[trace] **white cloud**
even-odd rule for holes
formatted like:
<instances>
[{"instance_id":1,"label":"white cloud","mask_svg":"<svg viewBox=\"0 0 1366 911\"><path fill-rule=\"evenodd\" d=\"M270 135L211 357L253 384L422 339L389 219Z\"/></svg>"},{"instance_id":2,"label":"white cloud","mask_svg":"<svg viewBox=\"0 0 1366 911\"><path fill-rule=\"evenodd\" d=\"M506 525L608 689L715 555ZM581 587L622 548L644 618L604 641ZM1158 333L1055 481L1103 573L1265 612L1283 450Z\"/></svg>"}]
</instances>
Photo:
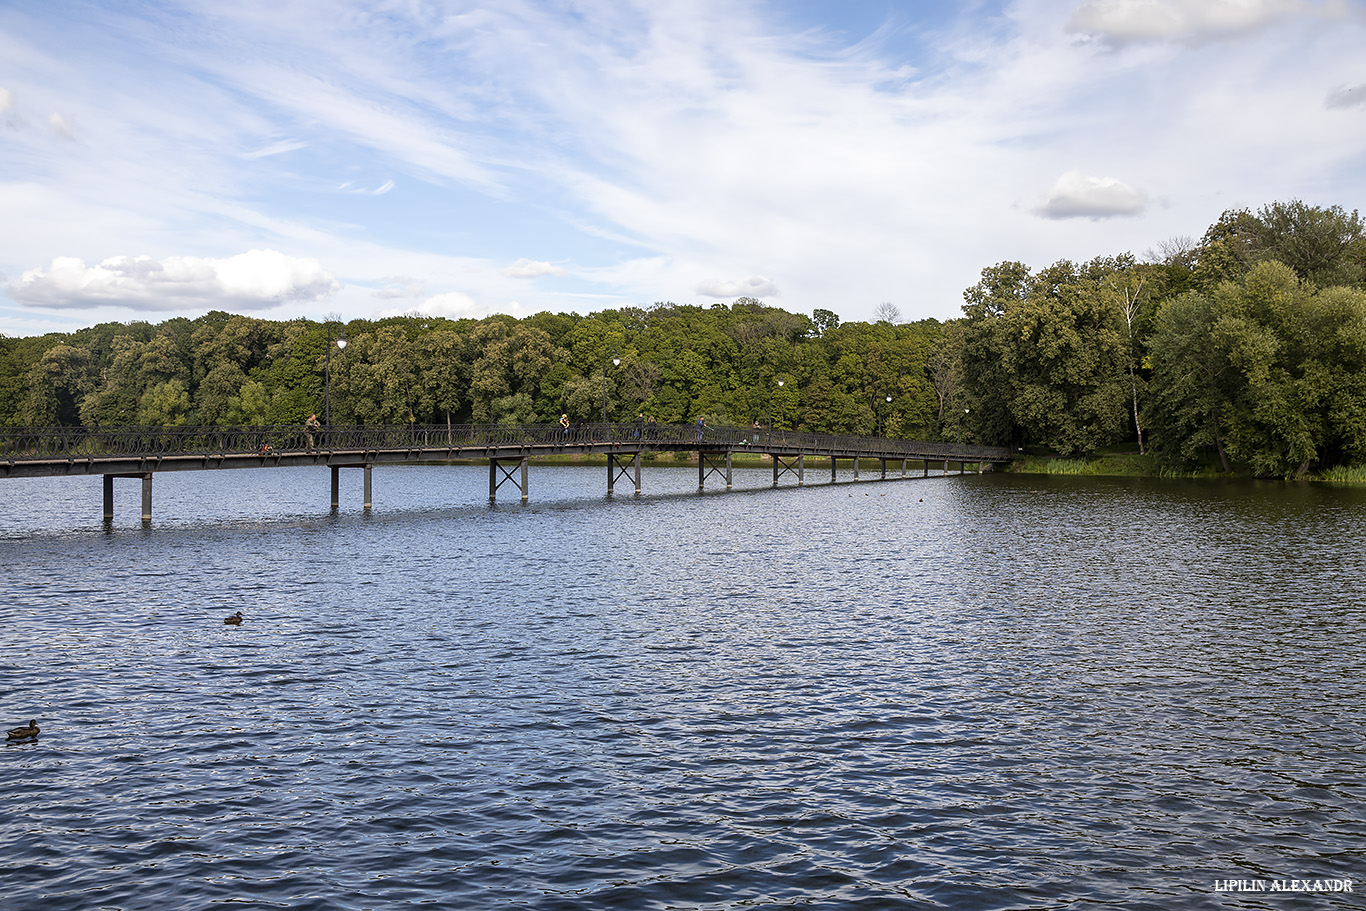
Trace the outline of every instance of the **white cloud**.
<instances>
[{"instance_id":1,"label":"white cloud","mask_svg":"<svg viewBox=\"0 0 1366 911\"><path fill-rule=\"evenodd\" d=\"M242 153L241 157L248 160L255 160L283 154L305 148L307 144L297 140L284 140L248 152Z\"/></svg>"},{"instance_id":2,"label":"white cloud","mask_svg":"<svg viewBox=\"0 0 1366 911\"><path fill-rule=\"evenodd\" d=\"M1339 88L1332 92L1326 100L1326 106L1331 109L1342 109L1366 105L1366 83L1353 86Z\"/></svg>"},{"instance_id":3,"label":"white cloud","mask_svg":"<svg viewBox=\"0 0 1366 911\"><path fill-rule=\"evenodd\" d=\"M502 275L514 278L534 278L549 275L565 275L565 270L548 262L520 258L502 271Z\"/></svg>"},{"instance_id":4,"label":"white cloud","mask_svg":"<svg viewBox=\"0 0 1366 911\"><path fill-rule=\"evenodd\" d=\"M64 116L57 112L53 112L48 119L48 123L50 128L54 134L63 139L70 141L75 139L74 131L70 123Z\"/></svg>"},{"instance_id":5,"label":"white cloud","mask_svg":"<svg viewBox=\"0 0 1366 911\"><path fill-rule=\"evenodd\" d=\"M702 282L696 287L696 293L702 296L720 299L730 299L742 297L762 298L779 296L781 292L775 282L763 276L750 276L740 280L725 280L715 279Z\"/></svg>"},{"instance_id":6,"label":"white cloud","mask_svg":"<svg viewBox=\"0 0 1366 911\"><path fill-rule=\"evenodd\" d=\"M380 196L390 192L397 184L392 180L387 180L375 187L368 187L349 181L342 184L337 188L340 192L364 195Z\"/></svg>"},{"instance_id":7,"label":"white cloud","mask_svg":"<svg viewBox=\"0 0 1366 911\"><path fill-rule=\"evenodd\" d=\"M1096 35L1108 43L1119 45L1162 41L1199 42L1257 30L1285 17L1306 10L1304 0L1087 0L1073 12L1065 27L1068 32Z\"/></svg>"},{"instance_id":8,"label":"white cloud","mask_svg":"<svg viewBox=\"0 0 1366 911\"><path fill-rule=\"evenodd\" d=\"M385 300L422 297L425 293L425 284L420 280L404 276L385 277L385 287L372 293L373 297Z\"/></svg>"},{"instance_id":9,"label":"white cloud","mask_svg":"<svg viewBox=\"0 0 1366 911\"><path fill-rule=\"evenodd\" d=\"M226 308L261 309L292 301L318 301L332 296L340 286L317 260L292 258L272 250L254 250L228 258L168 257L158 261L148 257L114 257L90 267L77 257L57 257L48 268L24 271L20 281L7 287L9 296L20 303L49 308L71 308L119 306L136 310L163 311Z\"/></svg>"},{"instance_id":10,"label":"white cloud","mask_svg":"<svg viewBox=\"0 0 1366 911\"><path fill-rule=\"evenodd\" d=\"M0 86L0 114L4 113L14 106L16 101L16 97L12 91L4 87Z\"/></svg>"},{"instance_id":11,"label":"white cloud","mask_svg":"<svg viewBox=\"0 0 1366 911\"><path fill-rule=\"evenodd\" d=\"M1033 210L1035 214L1051 219L1085 218L1100 219L1141 214L1147 206L1147 197L1143 192L1113 177L1093 177L1074 170L1060 176L1050 190L1045 202Z\"/></svg>"},{"instance_id":12,"label":"white cloud","mask_svg":"<svg viewBox=\"0 0 1366 911\"><path fill-rule=\"evenodd\" d=\"M525 315L525 308L514 302L507 303L496 306L481 304L468 294L454 291L435 295L428 298L413 311L429 316L456 319L472 318L477 319L496 313L517 316ZM398 314L394 312L384 312L381 316Z\"/></svg>"}]
</instances>

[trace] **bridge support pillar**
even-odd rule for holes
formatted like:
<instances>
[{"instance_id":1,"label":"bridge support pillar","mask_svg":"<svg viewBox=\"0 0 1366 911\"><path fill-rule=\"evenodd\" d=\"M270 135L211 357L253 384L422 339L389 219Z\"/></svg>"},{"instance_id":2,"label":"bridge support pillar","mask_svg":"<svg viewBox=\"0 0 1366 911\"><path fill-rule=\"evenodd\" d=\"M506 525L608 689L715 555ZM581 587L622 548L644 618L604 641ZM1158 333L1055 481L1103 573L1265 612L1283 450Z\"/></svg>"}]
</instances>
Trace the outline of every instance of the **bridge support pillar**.
<instances>
[{"instance_id":1,"label":"bridge support pillar","mask_svg":"<svg viewBox=\"0 0 1366 911\"><path fill-rule=\"evenodd\" d=\"M102 492L103 496L103 517L105 521L111 521L114 517L114 478L138 479L142 481L142 503L141 518L144 523L150 523L152 516L152 472L131 474L103 474Z\"/></svg>"},{"instance_id":2,"label":"bridge support pillar","mask_svg":"<svg viewBox=\"0 0 1366 911\"><path fill-rule=\"evenodd\" d=\"M496 502L496 491L504 483L510 481L517 483L517 469L509 470L500 463L515 461L520 469L520 483L521 501L526 504L529 494L529 458L523 455L512 459L499 459L491 456L489 460L489 498L490 504Z\"/></svg>"},{"instance_id":3,"label":"bridge support pillar","mask_svg":"<svg viewBox=\"0 0 1366 911\"><path fill-rule=\"evenodd\" d=\"M837 479L837 461L836 457L832 455L830 458L831 478L831 484L836 483Z\"/></svg>"},{"instance_id":4,"label":"bridge support pillar","mask_svg":"<svg viewBox=\"0 0 1366 911\"><path fill-rule=\"evenodd\" d=\"M363 509L369 511L372 507L372 464L367 464L363 466Z\"/></svg>"},{"instance_id":5,"label":"bridge support pillar","mask_svg":"<svg viewBox=\"0 0 1366 911\"><path fill-rule=\"evenodd\" d=\"M907 474L907 469L908 459L903 457L901 467L901 477L905 478Z\"/></svg>"},{"instance_id":6,"label":"bridge support pillar","mask_svg":"<svg viewBox=\"0 0 1366 911\"><path fill-rule=\"evenodd\" d=\"M339 510L340 500L339 494L340 484L340 466L334 465L330 467L330 506L333 511Z\"/></svg>"},{"instance_id":7,"label":"bridge support pillar","mask_svg":"<svg viewBox=\"0 0 1366 911\"><path fill-rule=\"evenodd\" d=\"M856 454L853 459L853 477L854 481L859 481L859 465L860 459Z\"/></svg>"},{"instance_id":8,"label":"bridge support pillar","mask_svg":"<svg viewBox=\"0 0 1366 911\"><path fill-rule=\"evenodd\" d=\"M722 473L718 456L717 458L699 450L698 455L699 470L698 475L698 491L704 490L706 477L713 473ZM732 488L732 453L728 450L725 454L725 462L724 473L727 490Z\"/></svg>"},{"instance_id":9,"label":"bridge support pillar","mask_svg":"<svg viewBox=\"0 0 1366 911\"><path fill-rule=\"evenodd\" d=\"M607 472L607 492L609 496L613 494L615 479L630 472L633 474L634 484L634 491L637 496L641 493L641 469L642 453L638 451L633 454L629 463L617 461L625 456L614 453L608 453Z\"/></svg>"},{"instance_id":10,"label":"bridge support pillar","mask_svg":"<svg viewBox=\"0 0 1366 911\"><path fill-rule=\"evenodd\" d=\"M887 474L887 458L880 458L880 479L885 481Z\"/></svg>"}]
</instances>

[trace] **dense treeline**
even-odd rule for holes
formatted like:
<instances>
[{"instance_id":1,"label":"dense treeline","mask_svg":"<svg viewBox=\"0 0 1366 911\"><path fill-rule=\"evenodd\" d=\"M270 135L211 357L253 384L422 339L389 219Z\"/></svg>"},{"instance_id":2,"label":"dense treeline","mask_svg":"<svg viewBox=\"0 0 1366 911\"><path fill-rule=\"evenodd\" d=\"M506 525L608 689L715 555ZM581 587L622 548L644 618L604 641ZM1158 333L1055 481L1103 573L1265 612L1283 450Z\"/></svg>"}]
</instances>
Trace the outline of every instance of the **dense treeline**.
<instances>
[{"instance_id":1,"label":"dense treeline","mask_svg":"<svg viewBox=\"0 0 1366 911\"><path fill-rule=\"evenodd\" d=\"M608 420L629 422L642 412L661 422L768 423L797 429L937 437L943 404L925 369L943 331L940 322L841 324L834 312L818 311L813 319L743 299L709 308L664 304L584 315L541 313L522 319L499 315L476 321L411 316L346 322L270 321L220 312L160 323L104 324L66 335L0 340L0 419L9 424L87 426L213 424L240 425L300 423L329 404L333 423L517 423L601 420L605 396Z\"/></svg>"},{"instance_id":2,"label":"dense treeline","mask_svg":"<svg viewBox=\"0 0 1366 911\"><path fill-rule=\"evenodd\" d=\"M1040 445L1064 455L1085 454L1129 440L1152 451L1167 465L1192 465L1211 458L1225 471L1243 467L1261 475L1292 476L1320 467L1366 464L1366 239L1359 213L1292 202L1226 212L1198 242L1172 241L1142 264L1129 255L1096 259L1082 265L1062 261L1035 273L1019 263L1002 263L984 270L981 282L967 291L958 365L971 426L981 441L1022 446Z\"/></svg>"},{"instance_id":3,"label":"dense treeline","mask_svg":"<svg viewBox=\"0 0 1366 911\"><path fill-rule=\"evenodd\" d=\"M1128 443L1175 466L1210 461L1224 469L1288 476L1319 467L1366 464L1366 240L1358 213L1291 202L1226 212L1198 241L1170 240L1140 262L1129 254L1033 269L1011 261L983 269L981 282L966 291L963 319L897 324L895 308L884 304L875 323L843 323L828 309L801 316L746 298L705 308L668 303L600 312L457 320L412 316L345 322L271 321L214 312L196 319L104 324L69 334L0 340L0 423L81 426L298 423L329 404L333 423L516 423L601 420L629 421L642 412L663 423L768 424L805 430L967 440L1081 455Z\"/></svg>"}]
</instances>

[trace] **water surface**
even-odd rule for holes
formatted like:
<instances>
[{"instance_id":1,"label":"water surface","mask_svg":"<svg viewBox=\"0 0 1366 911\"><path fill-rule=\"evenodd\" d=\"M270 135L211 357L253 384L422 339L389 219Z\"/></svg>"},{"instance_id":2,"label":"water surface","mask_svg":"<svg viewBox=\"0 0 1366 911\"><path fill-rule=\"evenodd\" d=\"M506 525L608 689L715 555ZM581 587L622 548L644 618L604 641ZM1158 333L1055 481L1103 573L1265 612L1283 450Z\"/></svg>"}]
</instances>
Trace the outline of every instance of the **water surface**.
<instances>
[{"instance_id":1,"label":"water surface","mask_svg":"<svg viewBox=\"0 0 1366 911\"><path fill-rule=\"evenodd\" d=\"M605 469L531 467L531 502L488 505L486 467L377 467L372 513L359 510L359 473L343 473L343 508L327 512L327 473L315 468L157 475L153 524L142 527L138 484L119 481L115 522L101 523L99 479L6 480L0 531L0 701L7 727L38 717L40 740L0 750L0 866L7 909L145 909L233 904L282 909L457 908L1284 908L1360 908L1360 896L1216 892L1219 881L1361 879L1366 818L1361 734L1366 696L1366 494L1326 487L975 476L853 483L770 489L771 473L737 469L735 490L697 493L697 470L645 467L645 495L605 497ZM235 609L247 616L239 629L221 623Z\"/></svg>"}]
</instances>

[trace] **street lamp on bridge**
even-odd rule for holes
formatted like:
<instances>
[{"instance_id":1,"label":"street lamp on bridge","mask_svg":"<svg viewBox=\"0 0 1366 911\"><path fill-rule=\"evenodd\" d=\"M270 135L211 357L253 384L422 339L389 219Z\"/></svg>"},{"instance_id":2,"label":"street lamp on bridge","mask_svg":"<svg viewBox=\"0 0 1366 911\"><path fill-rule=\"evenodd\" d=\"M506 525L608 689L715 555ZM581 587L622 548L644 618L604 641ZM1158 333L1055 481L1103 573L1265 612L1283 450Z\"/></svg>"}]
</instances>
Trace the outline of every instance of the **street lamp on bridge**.
<instances>
[{"instance_id":1,"label":"street lamp on bridge","mask_svg":"<svg viewBox=\"0 0 1366 911\"><path fill-rule=\"evenodd\" d=\"M338 338L334 340L329 339L326 351L325 360L325 426L331 427L330 417L330 353L334 343L339 351L344 349L347 344L343 329Z\"/></svg>"},{"instance_id":2,"label":"street lamp on bridge","mask_svg":"<svg viewBox=\"0 0 1366 911\"><path fill-rule=\"evenodd\" d=\"M882 407L879 403L878 412L878 434L879 438L883 438L882 411ZM885 396L885 401L889 406L893 399L892 396L889 394Z\"/></svg>"},{"instance_id":3,"label":"street lamp on bridge","mask_svg":"<svg viewBox=\"0 0 1366 911\"><path fill-rule=\"evenodd\" d=\"M607 361L604 357L602 376L602 421L605 426L608 422L607 417L607 404L606 375ZM614 367L620 365L621 361L620 357L612 357L611 362Z\"/></svg>"},{"instance_id":4,"label":"street lamp on bridge","mask_svg":"<svg viewBox=\"0 0 1366 911\"><path fill-rule=\"evenodd\" d=\"M773 428L773 423L772 400L774 387L771 383L769 391L768 425L770 432ZM776 387L780 388L785 385L785 381L779 378L776 382Z\"/></svg>"}]
</instances>

